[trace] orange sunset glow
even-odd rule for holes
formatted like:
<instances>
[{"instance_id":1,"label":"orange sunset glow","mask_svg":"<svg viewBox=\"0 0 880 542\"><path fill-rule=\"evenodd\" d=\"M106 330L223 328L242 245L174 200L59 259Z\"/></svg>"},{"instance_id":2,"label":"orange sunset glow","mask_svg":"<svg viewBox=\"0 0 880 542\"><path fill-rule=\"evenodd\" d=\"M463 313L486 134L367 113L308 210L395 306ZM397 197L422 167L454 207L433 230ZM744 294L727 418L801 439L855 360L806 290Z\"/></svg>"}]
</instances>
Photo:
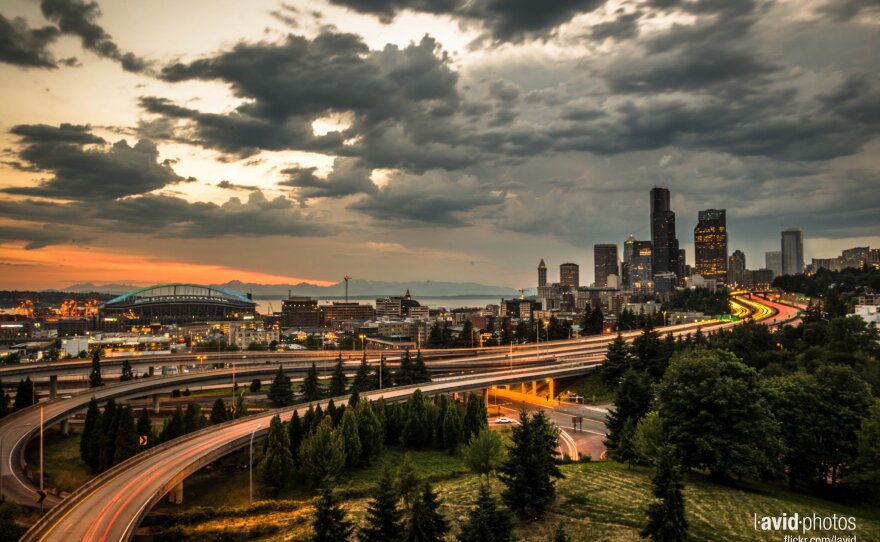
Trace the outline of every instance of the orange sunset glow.
<instances>
[{"instance_id":1,"label":"orange sunset glow","mask_svg":"<svg viewBox=\"0 0 880 542\"><path fill-rule=\"evenodd\" d=\"M270 284L280 283L289 284L304 282L322 286L329 286L335 282L270 274L224 266L145 258L127 254L79 247L61 246L46 247L39 250L26 250L23 244L5 244L0 249L0 283L4 288L25 289L56 288L60 286L79 282L108 283L121 283L139 286L165 282L223 283L232 280Z\"/></svg>"}]
</instances>

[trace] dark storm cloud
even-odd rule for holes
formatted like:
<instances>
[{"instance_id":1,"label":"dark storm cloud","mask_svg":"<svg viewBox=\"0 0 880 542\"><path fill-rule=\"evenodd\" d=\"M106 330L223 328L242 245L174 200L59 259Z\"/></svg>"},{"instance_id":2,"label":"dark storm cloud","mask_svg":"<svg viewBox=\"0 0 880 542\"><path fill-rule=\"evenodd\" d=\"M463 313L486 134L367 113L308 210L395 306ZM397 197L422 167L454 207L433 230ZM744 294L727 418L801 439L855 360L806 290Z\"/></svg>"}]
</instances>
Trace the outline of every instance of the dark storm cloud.
<instances>
[{"instance_id":1,"label":"dark storm cloud","mask_svg":"<svg viewBox=\"0 0 880 542\"><path fill-rule=\"evenodd\" d=\"M217 187L225 190L240 191L248 191L259 190L259 187L252 185L242 185L233 183L228 180L222 180L216 184Z\"/></svg>"},{"instance_id":2,"label":"dark storm cloud","mask_svg":"<svg viewBox=\"0 0 880 542\"><path fill-rule=\"evenodd\" d=\"M57 68L58 64L48 47L55 41L60 34L59 30L53 26L31 29L23 18L8 19L0 13L0 62L27 68Z\"/></svg>"},{"instance_id":3,"label":"dark storm cloud","mask_svg":"<svg viewBox=\"0 0 880 542\"><path fill-rule=\"evenodd\" d=\"M402 49L392 45L372 52L357 35L325 31L312 40L292 35L280 43L241 43L230 51L187 64L177 63L164 67L160 76L168 81L211 80L227 83L245 102L230 114L210 114L183 107L161 98L147 97L141 99L141 105L147 112L182 121L182 137L212 148L243 157L262 149L272 150L291 149L324 151L330 154L360 157L366 165L377 167L396 167L405 165L427 170L456 152L452 149L460 131L450 120L459 108L458 77L434 40L429 36ZM334 113L350 113L354 120L349 128L321 136L314 135L311 122ZM435 146L422 157L418 151L401 157L395 150L399 148L398 134L404 132L412 149Z\"/></svg>"},{"instance_id":4,"label":"dark storm cloud","mask_svg":"<svg viewBox=\"0 0 880 542\"><path fill-rule=\"evenodd\" d=\"M25 250L33 250L52 245L71 243L78 243L89 242L91 238L78 238L71 228L61 225L44 225L43 227L37 228L30 228L11 226L0 226L0 242L17 241L25 241Z\"/></svg>"},{"instance_id":5,"label":"dark storm cloud","mask_svg":"<svg viewBox=\"0 0 880 542\"><path fill-rule=\"evenodd\" d=\"M346 7L357 12L376 15L384 22L390 22L400 12L405 10L442 15L449 15L465 21L473 21L483 26L493 40L518 42L528 38L545 38L556 28L580 13L590 12L603 4L605 0L546 0L539 2L531 0L336 0L329 0L334 4Z\"/></svg>"},{"instance_id":6,"label":"dark storm cloud","mask_svg":"<svg viewBox=\"0 0 880 542\"><path fill-rule=\"evenodd\" d=\"M62 33L77 36L81 39L84 48L102 57L111 59L120 63L124 70L132 72L142 72L148 67L148 62L130 52L122 52L109 34L95 21L100 17L100 8L96 2L84 2L80 0L41 0L41 9L44 16L50 21L56 24Z\"/></svg>"},{"instance_id":7,"label":"dark storm cloud","mask_svg":"<svg viewBox=\"0 0 880 542\"><path fill-rule=\"evenodd\" d=\"M321 236L333 234L338 230L326 213L304 211L286 197L268 199L259 191L253 191L245 201L234 197L220 205L210 202L190 202L179 197L151 194L114 200L63 203L35 200L0 200L0 216L11 219L42 221L53 225L62 224L92 235L110 232L153 235L162 238L207 238L237 236ZM17 240L29 240L25 233L7 236Z\"/></svg>"},{"instance_id":8,"label":"dark storm cloud","mask_svg":"<svg viewBox=\"0 0 880 542\"><path fill-rule=\"evenodd\" d=\"M613 20L597 24L591 27L590 34L590 38L600 41L610 39L617 41L622 41L637 38L639 31L638 22L642 15L641 11L635 11L630 13L626 13L618 10L616 18Z\"/></svg>"},{"instance_id":9,"label":"dark storm cloud","mask_svg":"<svg viewBox=\"0 0 880 542\"><path fill-rule=\"evenodd\" d=\"M312 167L304 168L298 166L289 168L282 171L288 178L278 184L295 188L298 197L302 199L317 198L336 198L359 194L365 194L375 192L376 186L370 179L371 169L363 167L357 159L343 158L337 158L334 162L333 169L324 180L315 175L316 168Z\"/></svg>"},{"instance_id":10,"label":"dark storm cloud","mask_svg":"<svg viewBox=\"0 0 880 542\"><path fill-rule=\"evenodd\" d=\"M880 8L880 4L875 0L833 0L818 9L819 15L827 15L837 22L847 22L867 11L872 11L876 14Z\"/></svg>"},{"instance_id":11,"label":"dark storm cloud","mask_svg":"<svg viewBox=\"0 0 880 542\"><path fill-rule=\"evenodd\" d=\"M249 156L261 150L277 150L292 149L333 152L343 145L344 135L334 132L318 137L313 134L310 120L300 116L293 116L285 119L257 117L242 111L227 114L205 113L192 109L179 106L164 98L152 97L142 97L139 102L144 111L163 116L148 122L142 122L139 126L140 133L144 136L154 135L183 142L194 143L223 152L243 157ZM183 127L177 128L178 121L183 121Z\"/></svg>"},{"instance_id":12,"label":"dark storm cloud","mask_svg":"<svg viewBox=\"0 0 880 542\"><path fill-rule=\"evenodd\" d=\"M494 194L471 179L453 180L439 172L430 172L420 176L393 176L386 185L347 207L352 210L365 214L380 222L389 222L412 226L435 226L460 227L470 225L467 213L482 207L496 205L503 201L503 194Z\"/></svg>"},{"instance_id":13,"label":"dark storm cloud","mask_svg":"<svg viewBox=\"0 0 880 542\"><path fill-rule=\"evenodd\" d=\"M746 89L744 84L755 78L773 73L778 70L776 66L760 61L752 53L725 48L694 50L682 54L669 56L662 58L650 57L642 61L621 62L605 75L614 93L650 93L678 91L691 91L695 92L717 90L717 85L732 84L741 92Z\"/></svg>"},{"instance_id":14,"label":"dark storm cloud","mask_svg":"<svg viewBox=\"0 0 880 542\"><path fill-rule=\"evenodd\" d=\"M131 195L144 193L172 184L191 181L174 173L169 160L159 161L157 148L150 140L142 139L132 147L123 139L109 146L100 138L90 133L87 127L64 124L56 128L45 125L19 125L12 128L11 133L19 135L23 146L18 155L27 170L51 173L51 177L34 186L5 188L4 193L71 199L84 201L113 199Z\"/></svg>"}]
</instances>

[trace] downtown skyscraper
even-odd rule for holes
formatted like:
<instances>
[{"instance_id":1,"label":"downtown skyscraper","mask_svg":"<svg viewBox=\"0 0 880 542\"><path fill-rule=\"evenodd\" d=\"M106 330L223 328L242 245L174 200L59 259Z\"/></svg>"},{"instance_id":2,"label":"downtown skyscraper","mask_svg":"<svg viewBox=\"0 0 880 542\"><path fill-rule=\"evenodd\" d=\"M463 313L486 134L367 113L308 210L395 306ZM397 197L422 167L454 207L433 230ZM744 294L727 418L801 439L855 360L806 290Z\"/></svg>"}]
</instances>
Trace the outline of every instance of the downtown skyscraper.
<instances>
[{"instance_id":1,"label":"downtown skyscraper","mask_svg":"<svg viewBox=\"0 0 880 542\"><path fill-rule=\"evenodd\" d=\"M726 209L709 209L698 212L698 223L694 230L695 256L695 273L707 279L714 279L719 284L724 284L727 278L728 262L728 235L726 225Z\"/></svg>"},{"instance_id":2,"label":"downtown skyscraper","mask_svg":"<svg viewBox=\"0 0 880 542\"><path fill-rule=\"evenodd\" d=\"M599 287L606 287L608 282L608 275L619 275L618 245L614 244L594 244L594 267L595 285Z\"/></svg>"},{"instance_id":3,"label":"downtown skyscraper","mask_svg":"<svg viewBox=\"0 0 880 542\"><path fill-rule=\"evenodd\" d=\"M803 234L800 228L790 228L783 231L781 235L782 269L782 274L787 275L800 274L804 272Z\"/></svg>"},{"instance_id":4,"label":"downtown skyscraper","mask_svg":"<svg viewBox=\"0 0 880 542\"><path fill-rule=\"evenodd\" d=\"M670 191L665 188L654 187L650 193L651 221L652 265L653 274L673 273L679 275L679 246L675 231L675 214L670 207Z\"/></svg>"}]
</instances>

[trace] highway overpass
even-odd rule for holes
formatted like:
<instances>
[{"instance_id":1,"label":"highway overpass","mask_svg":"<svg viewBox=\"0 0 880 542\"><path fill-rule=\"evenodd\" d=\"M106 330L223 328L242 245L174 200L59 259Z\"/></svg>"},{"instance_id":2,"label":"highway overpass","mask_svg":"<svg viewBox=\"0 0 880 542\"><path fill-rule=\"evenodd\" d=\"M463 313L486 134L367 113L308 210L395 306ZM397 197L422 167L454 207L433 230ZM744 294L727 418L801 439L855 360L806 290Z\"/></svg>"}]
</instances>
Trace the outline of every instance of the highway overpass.
<instances>
[{"instance_id":1,"label":"highway overpass","mask_svg":"<svg viewBox=\"0 0 880 542\"><path fill-rule=\"evenodd\" d=\"M27 536L28 540L105 539L117 540L128 538L152 505L189 475L208 463L242 446L258 423L268 428L268 420L274 412L281 412L288 416L299 405L208 428L175 440L137 456L97 477L63 501L36 525ZM490 386L582 374L593 370L603 357L604 345L581 340L568 342L563 346L553 343L545 345L542 358L534 358L535 362L547 362L551 353L557 361L537 367L513 367L514 362L505 355L496 357L482 369L491 368L494 362L496 371L442 378L420 387L427 393L442 393L486 388ZM34 427L20 424L26 419L34 420L35 407L12 416L0 426L0 438L8 442L4 429L10 425L9 437L15 440L18 452L4 453L2 467L4 474L15 478L20 483L18 498L27 493L29 482L20 479L14 466L14 456L23 449L23 444L34 432ZM792 308L760 300L771 308L765 319L780 320L791 317ZM371 397L383 396L390 400L406 398L415 388L411 387L390 389L371 393ZM92 393L83 392L84 402L60 407L51 415L60 418L82 408ZM168 385L179 387L194 375L181 375L172 381L170 377L155 380L168 380ZM125 393L144 395L156 391L135 387ZM702 324L703 329L729 327L735 323ZM694 325L665 330L680 333L693 332ZM464 367L463 360L448 360L457 369ZM142 385L152 379L136 381ZM507 369L496 370L507 363ZM562 361L566 356L574 361ZM475 362L480 358L472 358L468 362Z\"/></svg>"}]
</instances>

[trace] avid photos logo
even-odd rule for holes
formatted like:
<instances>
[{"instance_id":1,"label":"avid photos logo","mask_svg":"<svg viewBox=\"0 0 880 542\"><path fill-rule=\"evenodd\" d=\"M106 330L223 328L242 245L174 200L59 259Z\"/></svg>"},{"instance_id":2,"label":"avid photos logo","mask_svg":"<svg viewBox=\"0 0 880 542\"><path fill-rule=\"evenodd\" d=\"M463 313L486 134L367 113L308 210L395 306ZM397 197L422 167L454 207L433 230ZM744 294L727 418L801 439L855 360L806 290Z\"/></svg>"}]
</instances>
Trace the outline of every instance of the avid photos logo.
<instances>
[{"instance_id":1,"label":"avid photos logo","mask_svg":"<svg viewBox=\"0 0 880 542\"><path fill-rule=\"evenodd\" d=\"M856 519L852 517L834 515L830 516L820 516L816 514L802 516L797 513L790 515L786 513L779 516L763 516L756 513L753 516L753 523L755 531L771 532L769 531L786 532L782 542L857 542L855 531L857 527Z\"/></svg>"}]
</instances>

